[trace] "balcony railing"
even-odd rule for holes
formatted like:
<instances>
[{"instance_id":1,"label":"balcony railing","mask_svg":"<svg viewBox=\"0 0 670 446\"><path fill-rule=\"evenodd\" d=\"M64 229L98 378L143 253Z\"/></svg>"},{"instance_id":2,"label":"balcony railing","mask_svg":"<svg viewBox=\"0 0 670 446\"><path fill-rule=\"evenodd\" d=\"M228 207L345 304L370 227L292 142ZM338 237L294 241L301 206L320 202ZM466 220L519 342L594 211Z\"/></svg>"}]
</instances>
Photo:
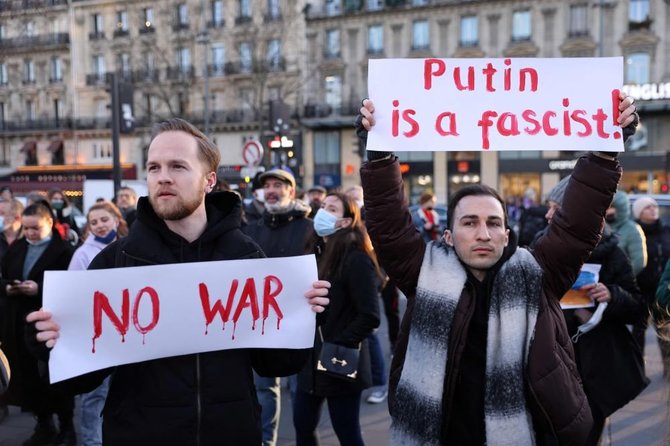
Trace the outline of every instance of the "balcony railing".
<instances>
[{"instance_id":1,"label":"balcony railing","mask_svg":"<svg viewBox=\"0 0 670 446\"><path fill-rule=\"evenodd\" d=\"M72 118L61 118L57 119L51 118L43 118L45 119L21 120L10 120L0 123L3 130L10 131L42 130L71 129L72 127Z\"/></svg>"},{"instance_id":2,"label":"balcony railing","mask_svg":"<svg viewBox=\"0 0 670 446\"><path fill-rule=\"evenodd\" d=\"M155 28L152 24L152 26L143 26L139 28L139 34L151 34L155 33Z\"/></svg>"},{"instance_id":3,"label":"balcony railing","mask_svg":"<svg viewBox=\"0 0 670 446\"><path fill-rule=\"evenodd\" d=\"M44 34L33 36L25 36L10 38L5 38L0 41L0 50L6 50L32 48L41 47L59 46L68 45L70 42L69 33L53 33L51 34Z\"/></svg>"},{"instance_id":4,"label":"balcony railing","mask_svg":"<svg viewBox=\"0 0 670 446\"><path fill-rule=\"evenodd\" d=\"M265 14L264 17L264 23L280 22L283 18L281 14Z\"/></svg>"},{"instance_id":5,"label":"balcony railing","mask_svg":"<svg viewBox=\"0 0 670 446\"><path fill-rule=\"evenodd\" d=\"M191 66L172 66L167 68L167 78L171 80L189 80L194 78L195 74L195 70L194 66L190 65Z\"/></svg>"},{"instance_id":6,"label":"balcony railing","mask_svg":"<svg viewBox=\"0 0 670 446\"><path fill-rule=\"evenodd\" d=\"M102 40L105 38L105 34L104 31L94 31L89 33L89 40Z\"/></svg>"},{"instance_id":7,"label":"balcony railing","mask_svg":"<svg viewBox=\"0 0 670 446\"><path fill-rule=\"evenodd\" d=\"M208 75L211 77L222 77L226 74L226 64L210 64L212 65L208 65Z\"/></svg>"},{"instance_id":8,"label":"balcony railing","mask_svg":"<svg viewBox=\"0 0 670 446\"><path fill-rule=\"evenodd\" d=\"M0 2L0 12L5 11L18 11L28 9L45 8L64 5L67 5L67 0L7 0Z\"/></svg>"},{"instance_id":9,"label":"balcony railing","mask_svg":"<svg viewBox=\"0 0 670 446\"><path fill-rule=\"evenodd\" d=\"M116 38L126 37L129 36L129 30L125 29L115 29L113 33L113 37Z\"/></svg>"},{"instance_id":10,"label":"balcony railing","mask_svg":"<svg viewBox=\"0 0 670 446\"><path fill-rule=\"evenodd\" d=\"M189 24L187 23L175 23L172 27L173 31L177 32L184 31L189 29Z\"/></svg>"},{"instance_id":11,"label":"balcony railing","mask_svg":"<svg viewBox=\"0 0 670 446\"><path fill-rule=\"evenodd\" d=\"M223 28L225 25L225 20L221 19L217 20L212 20L207 22L207 27L210 28Z\"/></svg>"},{"instance_id":12,"label":"balcony railing","mask_svg":"<svg viewBox=\"0 0 670 446\"><path fill-rule=\"evenodd\" d=\"M107 74L106 72L102 72L100 73L95 73L87 74L86 77L86 85L90 86L94 85L98 85L107 83Z\"/></svg>"},{"instance_id":13,"label":"balcony railing","mask_svg":"<svg viewBox=\"0 0 670 446\"><path fill-rule=\"evenodd\" d=\"M239 16L235 18L235 24L237 25L241 25L250 24L252 21L252 17L250 16L245 16L247 15L243 16Z\"/></svg>"},{"instance_id":14,"label":"balcony railing","mask_svg":"<svg viewBox=\"0 0 670 446\"><path fill-rule=\"evenodd\" d=\"M160 76L159 75L159 71L156 69L148 69L144 68L146 69L142 69L136 70L133 74L133 78L135 82L155 82L159 81Z\"/></svg>"}]
</instances>

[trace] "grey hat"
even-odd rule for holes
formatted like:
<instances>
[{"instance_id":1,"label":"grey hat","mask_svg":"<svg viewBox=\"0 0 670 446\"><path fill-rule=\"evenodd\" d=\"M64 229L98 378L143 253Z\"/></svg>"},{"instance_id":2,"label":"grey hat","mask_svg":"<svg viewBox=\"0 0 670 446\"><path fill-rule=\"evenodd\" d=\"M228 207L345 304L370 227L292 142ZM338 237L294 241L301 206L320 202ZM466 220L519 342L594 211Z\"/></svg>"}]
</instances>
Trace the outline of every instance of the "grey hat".
<instances>
[{"instance_id":1,"label":"grey hat","mask_svg":"<svg viewBox=\"0 0 670 446\"><path fill-rule=\"evenodd\" d=\"M263 185L268 178L275 178L280 180L290 185L295 189L296 187L296 181L294 176L289 172L280 168L274 168L265 172L260 176L260 180Z\"/></svg>"},{"instance_id":2,"label":"grey hat","mask_svg":"<svg viewBox=\"0 0 670 446\"><path fill-rule=\"evenodd\" d=\"M551 201L557 203L558 205L562 205L563 198L568 183L571 176L569 174L559 182L549 193L547 197L547 201Z\"/></svg>"}]
</instances>

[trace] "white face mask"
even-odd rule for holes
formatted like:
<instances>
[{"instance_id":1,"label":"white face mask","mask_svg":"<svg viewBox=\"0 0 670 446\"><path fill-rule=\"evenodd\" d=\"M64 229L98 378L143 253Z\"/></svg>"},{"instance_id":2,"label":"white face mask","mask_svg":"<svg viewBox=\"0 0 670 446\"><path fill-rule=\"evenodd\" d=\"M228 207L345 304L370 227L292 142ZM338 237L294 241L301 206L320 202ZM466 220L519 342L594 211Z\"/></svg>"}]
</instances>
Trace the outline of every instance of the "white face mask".
<instances>
[{"instance_id":1,"label":"white face mask","mask_svg":"<svg viewBox=\"0 0 670 446\"><path fill-rule=\"evenodd\" d=\"M590 331L598 325L602 319L603 314L609 303L605 302L599 304L596 310L588 321L578 327L577 333L572 337L572 342L576 343L581 335Z\"/></svg>"},{"instance_id":2,"label":"white face mask","mask_svg":"<svg viewBox=\"0 0 670 446\"><path fill-rule=\"evenodd\" d=\"M260 188L261 189L256 189L253 193L254 196L256 200L262 203L264 203L265 199L265 196L264 189Z\"/></svg>"}]
</instances>

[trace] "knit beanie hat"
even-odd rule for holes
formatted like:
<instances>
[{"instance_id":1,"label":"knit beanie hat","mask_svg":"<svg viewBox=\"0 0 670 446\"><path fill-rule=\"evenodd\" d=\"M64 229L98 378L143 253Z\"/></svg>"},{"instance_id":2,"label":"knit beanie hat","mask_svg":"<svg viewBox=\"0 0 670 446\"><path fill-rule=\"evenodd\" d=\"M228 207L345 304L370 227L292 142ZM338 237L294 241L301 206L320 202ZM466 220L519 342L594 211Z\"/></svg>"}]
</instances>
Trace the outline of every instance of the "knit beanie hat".
<instances>
[{"instance_id":1,"label":"knit beanie hat","mask_svg":"<svg viewBox=\"0 0 670 446\"><path fill-rule=\"evenodd\" d=\"M647 207L651 205L658 206L657 202L653 198L648 196L644 196L635 200L632 206L632 210L633 216L635 220L639 220L641 212Z\"/></svg>"},{"instance_id":2,"label":"knit beanie hat","mask_svg":"<svg viewBox=\"0 0 670 446\"><path fill-rule=\"evenodd\" d=\"M570 179L570 175L568 175L559 182L549 193L547 197L547 201L551 201L557 203L558 205L562 205L562 201L564 196L565 190Z\"/></svg>"}]
</instances>

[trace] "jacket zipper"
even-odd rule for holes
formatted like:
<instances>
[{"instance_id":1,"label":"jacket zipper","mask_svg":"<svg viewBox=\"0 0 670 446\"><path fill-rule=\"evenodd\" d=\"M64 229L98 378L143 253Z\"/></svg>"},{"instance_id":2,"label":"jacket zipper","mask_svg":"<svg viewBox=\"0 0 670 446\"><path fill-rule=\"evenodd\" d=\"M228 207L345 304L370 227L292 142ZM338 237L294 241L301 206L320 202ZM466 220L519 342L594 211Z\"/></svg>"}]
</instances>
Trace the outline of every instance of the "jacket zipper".
<instances>
[{"instance_id":1,"label":"jacket zipper","mask_svg":"<svg viewBox=\"0 0 670 446\"><path fill-rule=\"evenodd\" d=\"M201 384L200 356L200 354L196 354L196 408L197 412L196 437L196 445L201 445L201 434L202 412Z\"/></svg>"}]
</instances>

